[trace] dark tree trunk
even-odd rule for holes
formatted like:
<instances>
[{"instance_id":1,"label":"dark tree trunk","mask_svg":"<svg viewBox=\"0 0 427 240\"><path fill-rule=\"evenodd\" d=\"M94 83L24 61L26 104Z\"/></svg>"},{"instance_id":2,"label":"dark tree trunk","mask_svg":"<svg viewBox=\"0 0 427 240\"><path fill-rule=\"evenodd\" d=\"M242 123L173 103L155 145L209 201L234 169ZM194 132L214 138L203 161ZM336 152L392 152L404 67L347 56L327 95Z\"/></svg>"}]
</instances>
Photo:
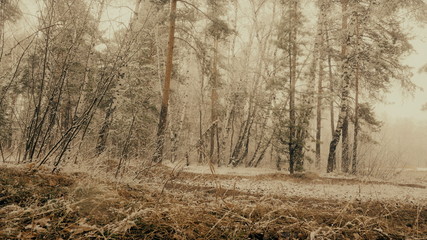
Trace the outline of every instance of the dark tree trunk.
<instances>
[{"instance_id":1,"label":"dark tree trunk","mask_svg":"<svg viewBox=\"0 0 427 240\"><path fill-rule=\"evenodd\" d=\"M348 108L346 109L342 130L342 159L341 157L342 162L341 164L342 172L347 173L349 170L350 161L349 152L349 115Z\"/></svg>"},{"instance_id":2,"label":"dark tree trunk","mask_svg":"<svg viewBox=\"0 0 427 240\"><path fill-rule=\"evenodd\" d=\"M354 137L353 150L352 167L352 171L351 169L352 174L356 174L357 170L358 160L358 145L359 123L359 76L359 55L358 57L359 51L360 34L359 27L359 16L357 12L356 13L356 60L355 81L355 103L354 124Z\"/></svg>"}]
</instances>

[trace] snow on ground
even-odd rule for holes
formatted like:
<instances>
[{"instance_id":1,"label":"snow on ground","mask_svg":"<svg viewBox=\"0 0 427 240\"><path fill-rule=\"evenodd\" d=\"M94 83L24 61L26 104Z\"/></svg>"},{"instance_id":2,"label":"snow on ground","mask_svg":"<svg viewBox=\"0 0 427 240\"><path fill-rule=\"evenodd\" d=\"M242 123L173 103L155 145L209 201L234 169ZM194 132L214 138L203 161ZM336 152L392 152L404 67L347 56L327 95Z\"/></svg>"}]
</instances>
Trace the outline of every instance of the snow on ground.
<instances>
[{"instance_id":1,"label":"snow on ground","mask_svg":"<svg viewBox=\"0 0 427 240\"><path fill-rule=\"evenodd\" d=\"M174 168L188 172L202 174L212 174L225 175L248 176L256 176L266 174L283 173L283 171L279 171L275 169L265 168L255 168L237 167L233 168L224 166L220 167L215 166L211 167L206 165L194 165L186 166L181 163L174 164L169 162L163 164L169 167Z\"/></svg>"},{"instance_id":2,"label":"snow on ground","mask_svg":"<svg viewBox=\"0 0 427 240\"><path fill-rule=\"evenodd\" d=\"M318 184L296 183L287 181L273 180L274 181L242 181L235 183L223 183L229 187L236 185L236 189L247 191L252 191L270 194L281 194L292 197L300 197L329 199L352 200L360 200L364 201L373 200L395 200L405 202L415 202L424 203L427 198L427 193L426 189L388 185L370 184Z\"/></svg>"},{"instance_id":3,"label":"snow on ground","mask_svg":"<svg viewBox=\"0 0 427 240\"><path fill-rule=\"evenodd\" d=\"M311 179L301 180L297 178L292 178L286 173L274 169L258 168L246 168L214 167L212 171L209 166L185 166L181 164L175 165L168 163L168 166L184 172L208 175L229 176L228 178L219 177L217 178L197 179L178 178L175 182L183 184L204 187L219 187L232 190L238 190L256 194L271 195L281 195L289 197L332 199L351 201L394 201L419 204L425 204L427 199L427 172L408 171L403 173L393 181L380 181L377 179L367 179L359 180L352 177L340 175L323 175L312 174ZM275 177L261 177L269 174Z\"/></svg>"},{"instance_id":4,"label":"snow on ground","mask_svg":"<svg viewBox=\"0 0 427 240\"><path fill-rule=\"evenodd\" d=\"M235 168L227 167L214 167L194 165L186 166L182 163L175 164L167 163L163 164L177 172L192 173L192 176L182 177L180 176L171 180L175 183L192 186L211 188L216 188L221 187L222 189L237 190L249 193L265 195L275 195L289 197L344 200L347 201L396 201L404 203L412 203L424 205L427 201L427 172L412 170L403 171L400 175L389 181L380 180L371 178L362 178L358 179L351 176L346 176L338 174L324 174L308 173L304 178L292 177L287 173L270 168L251 168L239 167ZM143 182L146 184L162 187L164 180L158 179L153 179L151 183ZM126 182L133 182L135 178L131 177Z\"/></svg>"}]
</instances>

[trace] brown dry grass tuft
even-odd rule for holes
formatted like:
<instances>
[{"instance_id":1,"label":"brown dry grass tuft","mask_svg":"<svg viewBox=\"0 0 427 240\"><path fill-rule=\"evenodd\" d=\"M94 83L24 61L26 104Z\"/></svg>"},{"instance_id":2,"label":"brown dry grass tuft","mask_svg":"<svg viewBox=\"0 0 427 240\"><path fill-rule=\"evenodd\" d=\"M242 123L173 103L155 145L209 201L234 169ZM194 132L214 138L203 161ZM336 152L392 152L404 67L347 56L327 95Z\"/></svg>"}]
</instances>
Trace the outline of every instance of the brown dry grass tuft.
<instances>
[{"instance_id":1,"label":"brown dry grass tuft","mask_svg":"<svg viewBox=\"0 0 427 240\"><path fill-rule=\"evenodd\" d=\"M218 179L214 176L200 176L196 174L172 173L161 167L152 169L139 177L140 184L123 184L101 181L84 174L68 175L54 175L43 172L31 172L18 168L0 168L0 239L202 239L423 239L427 238L427 210L421 206L389 202L342 202L313 199L288 198L242 192L235 190L187 185L173 182L173 178L188 178L197 180L199 176L214 181ZM301 176L301 178L316 178L316 176Z\"/></svg>"}]
</instances>

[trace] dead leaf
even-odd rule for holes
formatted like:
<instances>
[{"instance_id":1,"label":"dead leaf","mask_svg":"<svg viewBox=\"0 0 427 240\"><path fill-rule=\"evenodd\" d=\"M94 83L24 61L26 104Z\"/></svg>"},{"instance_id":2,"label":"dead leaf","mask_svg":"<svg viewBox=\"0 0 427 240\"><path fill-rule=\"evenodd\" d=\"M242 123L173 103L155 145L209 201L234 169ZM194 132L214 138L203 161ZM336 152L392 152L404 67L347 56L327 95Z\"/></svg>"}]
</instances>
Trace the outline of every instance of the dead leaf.
<instances>
[{"instance_id":1,"label":"dead leaf","mask_svg":"<svg viewBox=\"0 0 427 240\"><path fill-rule=\"evenodd\" d=\"M119 226L116 227L113 231L113 232L118 233L122 233L126 232L133 227L137 225L136 224L135 222L130 220L126 220L126 221L120 223Z\"/></svg>"},{"instance_id":2,"label":"dead leaf","mask_svg":"<svg viewBox=\"0 0 427 240\"><path fill-rule=\"evenodd\" d=\"M48 223L52 220L48 217L46 217L44 218L38 219L34 221L34 223L39 225L42 226L49 226L52 224Z\"/></svg>"},{"instance_id":3,"label":"dead leaf","mask_svg":"<svg viewBox=\"0 0 427 240\"><path fill-rule=\"evenodd\" d=\"M28 224L30 225L25 226L25 229L31 229L33 231L41 233L42 232L47 232L47 229L44 228L38 225L32 224Z\"/></svg>"},{"instance_id":4,"label":"dead leaf","mask_svg":"<svg viewBox=\"0 0 427 240\"><path fill-rule=\"evenodd\" d=\"M69 232L73 234L73 235L77 235L82 233L91 231L96 229L95 227L91 226L86 223L86 219L84 218L77 221L77 224L73 224L66 228L64 230Z\"/></svg>"},{"instance_id":5,"label":"dead leaf","mask_svg":"<svg viewBox=\"0 0 427 240\"><path fill-rule=\"evenodd\" d=\"M32 232L22 232L18 234L17 238L20 239L33 239L37 236Z\"/></svg>"},{"instance_id":6,"label":"dead leaf","mask_svg":"<svg viewBox=\"0 0 427 240\"><path fill-rule=\"evenodd\" d=\"M358 233L354 233L353 235L355 240L361 239L360 235Z\"/></svg>"}]
</instances>

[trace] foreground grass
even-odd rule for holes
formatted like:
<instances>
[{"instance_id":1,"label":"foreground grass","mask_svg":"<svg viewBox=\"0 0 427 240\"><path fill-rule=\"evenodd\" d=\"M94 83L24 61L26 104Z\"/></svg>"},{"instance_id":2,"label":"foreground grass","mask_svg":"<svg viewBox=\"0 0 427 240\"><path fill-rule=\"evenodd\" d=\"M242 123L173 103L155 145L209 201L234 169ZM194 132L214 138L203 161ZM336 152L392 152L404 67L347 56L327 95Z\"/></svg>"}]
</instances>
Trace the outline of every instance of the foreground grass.
<instances>
[{"instance_id":1,"label":"foreground grass","mask_svg":"<svg viewBox=\"0 0 427 240\"><path fill-rule=\"evenodd\" d=\"M339 201L297 198L288 198L281 196L254 194L227 189L186 185L175 183L169 170L161 168L155 168L141 175L137 184L121 184L95 179L86 174L53 175L43 171L35 171L25 168L0 167L0 239L195 239L427 239L427 211L423 206L407 203L384 201ZM188 177L184 174L180 177Z\"/></svg>"}]
</instances>

